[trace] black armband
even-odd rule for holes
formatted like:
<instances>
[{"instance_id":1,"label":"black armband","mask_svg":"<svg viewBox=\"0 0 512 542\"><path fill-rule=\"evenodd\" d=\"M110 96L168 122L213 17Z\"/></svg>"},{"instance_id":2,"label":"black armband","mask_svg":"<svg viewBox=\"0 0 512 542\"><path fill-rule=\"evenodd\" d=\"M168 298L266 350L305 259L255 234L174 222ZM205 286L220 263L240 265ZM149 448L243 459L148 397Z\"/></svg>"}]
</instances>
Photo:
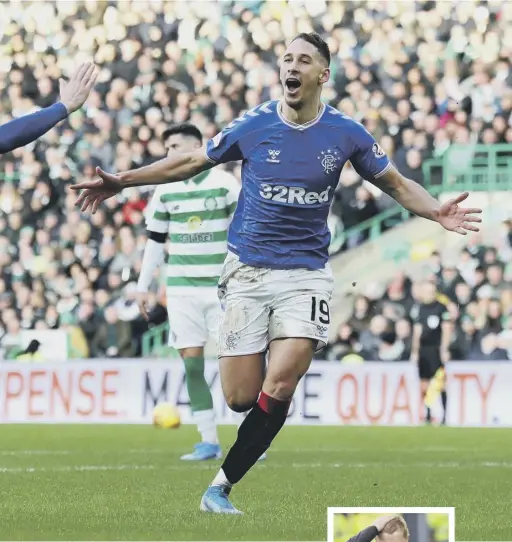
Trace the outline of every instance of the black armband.
<instances>
[{"instance_id":1,"label":"black armband","mask_svg":"<svg viewBox=\"0 0 512 542\"><path fill-rule=\"evenodd\" d=\"M148 233L148 239L150 239L156 242L161 244L165 243L167 238L167 234L166 233L162 233L151 231L148 230L147 235Z\"/></svg>"}]
</instances>

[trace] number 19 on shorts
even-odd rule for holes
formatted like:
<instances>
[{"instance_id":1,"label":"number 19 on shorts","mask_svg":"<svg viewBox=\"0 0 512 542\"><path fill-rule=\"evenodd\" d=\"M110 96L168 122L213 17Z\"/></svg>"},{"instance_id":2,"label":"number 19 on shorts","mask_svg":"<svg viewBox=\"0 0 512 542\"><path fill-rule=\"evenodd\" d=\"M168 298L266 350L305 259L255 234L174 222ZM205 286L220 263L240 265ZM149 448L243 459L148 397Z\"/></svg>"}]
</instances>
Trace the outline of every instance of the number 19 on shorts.
<instances>
[{"instance_id":1,"label":"number 19 on shorts","mask_svg":"<svg viewBox=\"0 0 512 542\"><path fill-rule=\"evenodd\" d=\"M324 299L318 299L316 296L312 296L311 301L311 322L327 325L330 323L330 313L329 306L328 302Z\"/></svg>"}]
</instances>

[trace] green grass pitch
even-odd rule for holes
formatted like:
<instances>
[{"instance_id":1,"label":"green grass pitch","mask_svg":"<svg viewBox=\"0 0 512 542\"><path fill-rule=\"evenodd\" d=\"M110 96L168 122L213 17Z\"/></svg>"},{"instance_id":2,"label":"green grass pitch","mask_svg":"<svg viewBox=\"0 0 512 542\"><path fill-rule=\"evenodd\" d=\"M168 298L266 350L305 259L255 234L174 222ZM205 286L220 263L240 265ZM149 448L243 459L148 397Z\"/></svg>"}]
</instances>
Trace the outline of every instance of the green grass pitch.
<instances>
[{"instance_id":1,"label":"green grass pitch","mask_svg":"<svg viewBox=\"0 0 512 542\"><path fill-rule=\"evenodd\" d=\"M246 513L240 517L220 517L199 512L200 497L219 467L220 462L193 464L180 461L179 456L189 450L198 435L192 426L166 431L147 426L3 425L0 429L0 540L326 540L327 506L456 506L456 540L508 540L512 531L510 504L512 500L512 429L493 429L346 427L285 427L269 451L268 459L255 467L232 493L232 502ZM235 427L224 427L219 431L225 448L235 437Z\"/></svg>"}]
</instances>

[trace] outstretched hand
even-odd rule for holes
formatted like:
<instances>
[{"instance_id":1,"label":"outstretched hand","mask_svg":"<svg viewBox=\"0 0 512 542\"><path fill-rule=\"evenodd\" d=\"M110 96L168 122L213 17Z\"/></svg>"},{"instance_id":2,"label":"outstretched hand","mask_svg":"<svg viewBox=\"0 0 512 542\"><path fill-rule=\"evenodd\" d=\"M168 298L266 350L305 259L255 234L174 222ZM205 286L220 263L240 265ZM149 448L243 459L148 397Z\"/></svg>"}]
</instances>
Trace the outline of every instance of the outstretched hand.
<instances>
[{"instance_id":1,"label":"outstretched hand","mask_svg":"<svg viewBox=\"0 0 512 542\"><path fill-rule=\"evenodd\" d=\"M60 99L61 103L65 106L69 114L81 108L87 99L92 88L96 80L98 73L93 63L89 62L84 62L77 68L67 83L63 78L59 80Z\"/></svg>"},{"instance_id":2,"label":"outstretched hand","mask_svg":"<svg viewBox=\"0 0 512 542\"><path fill-rule=\"evenodd\" d=\"M117 175L104 172L101 168L97 167L96 172L99 178L91 181L87 181L69 186L72 190L81 191L75 203L76 206L80 206L82 212L86 212L89 208L94 215L100 204L106 200L122 191L123 187L120 177Z\"/></svg>"},{"instance_id":3,"label":"outstretched hand","mask_svg":"<svg viewBox=\"0 0 512 542\"><path fill-rule=\"evenodd\" d=\"M481 214L483 210L476 208L460 208L458 204L467 199L470 193L466 192L459 196L444 203L440 208L438 217L438 221L446 230L455 232L462 235L466 235L468 231L477 233L480 229L473 223L482 223L481 216L474 216Z\"/></svg>"}]
</instances>

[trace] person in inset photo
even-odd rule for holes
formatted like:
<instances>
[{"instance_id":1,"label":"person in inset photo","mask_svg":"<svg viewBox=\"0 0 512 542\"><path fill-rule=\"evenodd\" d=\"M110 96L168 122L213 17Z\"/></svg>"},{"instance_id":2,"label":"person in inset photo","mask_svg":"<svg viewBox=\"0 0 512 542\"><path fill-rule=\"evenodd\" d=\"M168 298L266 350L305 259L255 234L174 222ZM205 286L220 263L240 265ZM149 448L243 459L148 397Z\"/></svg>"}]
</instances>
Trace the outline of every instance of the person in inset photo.
<instances>
[{"instance_id":1,"label":"person in inset photo","mask_svg":"<svg viewBox=\"0 0 512 542\"><path fill-rule=\"evenodd\" d=\"M403 517L398 515L386 515L378 518L369 526L361 531L356 535L349 539L347 542L370 542L374 540L378 542L409 542L409 531L406 523Z\"/></svg>"}]
</instances>

